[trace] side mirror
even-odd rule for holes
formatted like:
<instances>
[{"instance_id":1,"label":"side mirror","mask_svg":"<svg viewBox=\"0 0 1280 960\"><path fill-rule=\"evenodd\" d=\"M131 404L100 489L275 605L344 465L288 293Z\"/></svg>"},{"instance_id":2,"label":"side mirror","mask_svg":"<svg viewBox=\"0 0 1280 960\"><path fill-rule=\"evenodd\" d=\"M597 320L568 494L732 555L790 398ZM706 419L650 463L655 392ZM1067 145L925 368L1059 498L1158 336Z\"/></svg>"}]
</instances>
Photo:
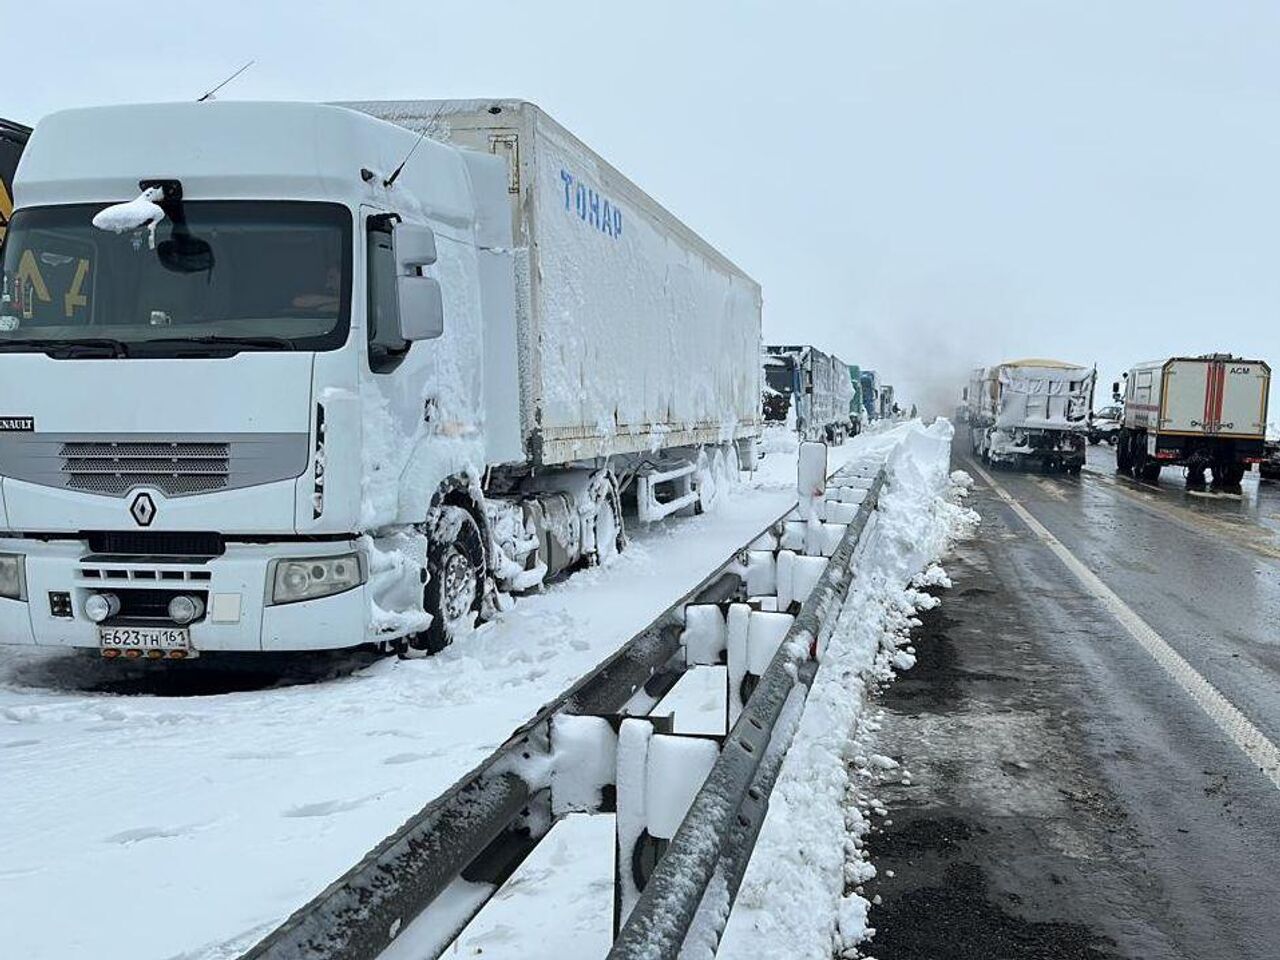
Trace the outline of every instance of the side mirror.
<instances>
[{"instance_id":1,"label":"side mirror","mask_svg":"<svg viewBox=\"0 0 1280 960\"><path fill-rule=\"evenodd\" d=\"M1121 398L1121 386L1119 381L1114 381L1112 387L1113 400L1119 401Z\"/></svg>"},{"instance_id":2,"label":"side mirror","mask_svg":"<svg viewBox=\"0 0 1280 960\"><path fill-rule=\"evenodd\" d=\"M399 302L399 321L401 338L410 342L439 338L444 332L443 300L441 287L436 279L421 275L421 269L436 262L438 256L434 233L429 227L400 221L392 228L397 271L397 290Z\"/></svg>"},{"instance_id":3,"label":"side mirror","mask_svg":"<svg viewBox=\"0 0 1280 960\"><path fill-rule=\"evenodd\" d=\"M400 319L400 334L403 339L411 342L438 338L444 333L444 317L442 291L439 282L433 278L415 275L411 276L400 276L397 281Z\"/></svg>"},{"instance_id":4,"label":"side mirror","mask_svg":"<svg viewBox=\"0 0 1280 960\"><path fill-rule=\"evenodd\" d=\"M401 275L415 273L422 267L434 264L437 259L437 250L434 232L425 226L401 222L394 224L393 235L395 253Z\"/></svg>"}]
</instances>

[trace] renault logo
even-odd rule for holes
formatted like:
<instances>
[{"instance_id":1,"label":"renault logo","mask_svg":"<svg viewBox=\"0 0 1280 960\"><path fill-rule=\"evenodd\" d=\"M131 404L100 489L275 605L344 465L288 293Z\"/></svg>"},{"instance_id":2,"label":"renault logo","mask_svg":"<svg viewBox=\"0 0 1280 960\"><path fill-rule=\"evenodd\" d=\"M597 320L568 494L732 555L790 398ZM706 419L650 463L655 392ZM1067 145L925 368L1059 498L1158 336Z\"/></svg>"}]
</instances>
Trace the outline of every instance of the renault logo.
<instances>
[{"instance_id":1,"label":"renault logo","mask_svg":"<svg viewBox=\"0 0 1280 960\"><path fill-rule=\"evenodd\" d=\"M154 519L157 512L155 504L151 496L145 492L137 495L133 500L129 508L129 512L140 527L148 527Z\"/></svg>"}]
</instances>

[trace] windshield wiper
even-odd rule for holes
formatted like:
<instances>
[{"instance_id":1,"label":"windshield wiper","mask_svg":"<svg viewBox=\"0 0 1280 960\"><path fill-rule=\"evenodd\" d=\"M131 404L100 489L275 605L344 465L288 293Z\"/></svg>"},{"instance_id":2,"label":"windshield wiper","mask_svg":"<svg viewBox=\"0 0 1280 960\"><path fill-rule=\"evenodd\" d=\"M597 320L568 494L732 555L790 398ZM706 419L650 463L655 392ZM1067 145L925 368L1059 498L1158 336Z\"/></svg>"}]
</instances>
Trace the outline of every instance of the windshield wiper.
<instances>
[{"instance_id":1,"label":"windshield wiper","mask_svg":"<svg viewBox=\"0 0 1280 960\"><path fill-rule=\"evenodd\" d=\"M199 336L150 339L139 342L138 346L163 345L180 345L184 344L235 347L263 350L279 349L284 350L295 350L296 346L293 341L283 337L267 336L236 336L203 335Z\"/></svg>"},{"instance_id":2,"label":"windshield wiper","mask_svg":"<svg viewBox=\"0 0 1280 960\"><path fill-rule=\"evenodd\" d=\"M52 357L60 359L104 355L119 358L129 357L129 347L122 341L112 338L40 339L14 339L0 338L0 351L8 351L13 347L20 347L24 353L33 350L45 353Z\"/></svg>"}]
</instances>

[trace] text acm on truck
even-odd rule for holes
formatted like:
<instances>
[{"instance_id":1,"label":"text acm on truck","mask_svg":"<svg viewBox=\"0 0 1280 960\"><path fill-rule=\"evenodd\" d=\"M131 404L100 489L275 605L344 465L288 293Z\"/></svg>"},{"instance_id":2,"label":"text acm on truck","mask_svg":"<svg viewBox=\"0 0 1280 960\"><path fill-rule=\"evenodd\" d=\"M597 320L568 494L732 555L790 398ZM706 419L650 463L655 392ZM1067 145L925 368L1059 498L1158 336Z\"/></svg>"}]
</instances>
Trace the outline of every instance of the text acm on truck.
<instances>
[{"instance_id":1,"label":"text acm on truck","mask_svg":"<svg viewBox=\"0 0 1280 960\"><path fill-rule=\"evenodd\" d=\"M700 508L731 480L760 430L760 287L535 106L515 101L333 105L219 102L116 107L59 112L36 126L18 171L0 308L0 640L97 648L115 655L179 658L216 650L295 650L381 643L436 648L462 623L576 563L606 557L623 544L623 501L645 521Z\"/></svg>"},{"instance_id":2,"label":"text acm on truck","mask_svg":"<svg viewBox=\"0 0 1280 960\"><path fill-rule=\"evenodd\" d=\"M1211 354L1198 357L1179 357L1137 365L1125 375L1123 413L1117 441L1117 469L1149 483L1155 483L1163 466L1185 466L1187 488L1204 489L1206 469L1212 471L1214 489L1238 492L1245 471L1251 464L1263 462L1265 455L1270 368L1264 361L1240 359L1227 354ZM1122 385L1113 385L1118 399Z\"/></svg>"}]
</instances>

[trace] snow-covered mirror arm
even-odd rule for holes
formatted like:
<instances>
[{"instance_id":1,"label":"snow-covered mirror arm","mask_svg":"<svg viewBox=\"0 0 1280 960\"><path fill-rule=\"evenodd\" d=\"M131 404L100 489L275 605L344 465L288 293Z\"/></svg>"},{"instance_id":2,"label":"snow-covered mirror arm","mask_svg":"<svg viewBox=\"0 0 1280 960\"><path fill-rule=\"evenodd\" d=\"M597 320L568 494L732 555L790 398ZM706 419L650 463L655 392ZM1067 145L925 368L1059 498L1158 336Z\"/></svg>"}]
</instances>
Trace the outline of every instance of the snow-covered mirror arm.
<instances>
[{"instance_id":1,"label":"snow-covered mirror arm","mask_svg":"<svg viewBox=\"0 0 1280 960\"><path fill-rule=\"evenodd\" d=\"M134 200L108 206L95 215L92 220L93 227L106 231L122 234L149 225L150 248L155 249L155 228L166 216L164 210L155 202L164 198L164 189L158 185L145 188Z\"/></svg>"}]
</instances>

